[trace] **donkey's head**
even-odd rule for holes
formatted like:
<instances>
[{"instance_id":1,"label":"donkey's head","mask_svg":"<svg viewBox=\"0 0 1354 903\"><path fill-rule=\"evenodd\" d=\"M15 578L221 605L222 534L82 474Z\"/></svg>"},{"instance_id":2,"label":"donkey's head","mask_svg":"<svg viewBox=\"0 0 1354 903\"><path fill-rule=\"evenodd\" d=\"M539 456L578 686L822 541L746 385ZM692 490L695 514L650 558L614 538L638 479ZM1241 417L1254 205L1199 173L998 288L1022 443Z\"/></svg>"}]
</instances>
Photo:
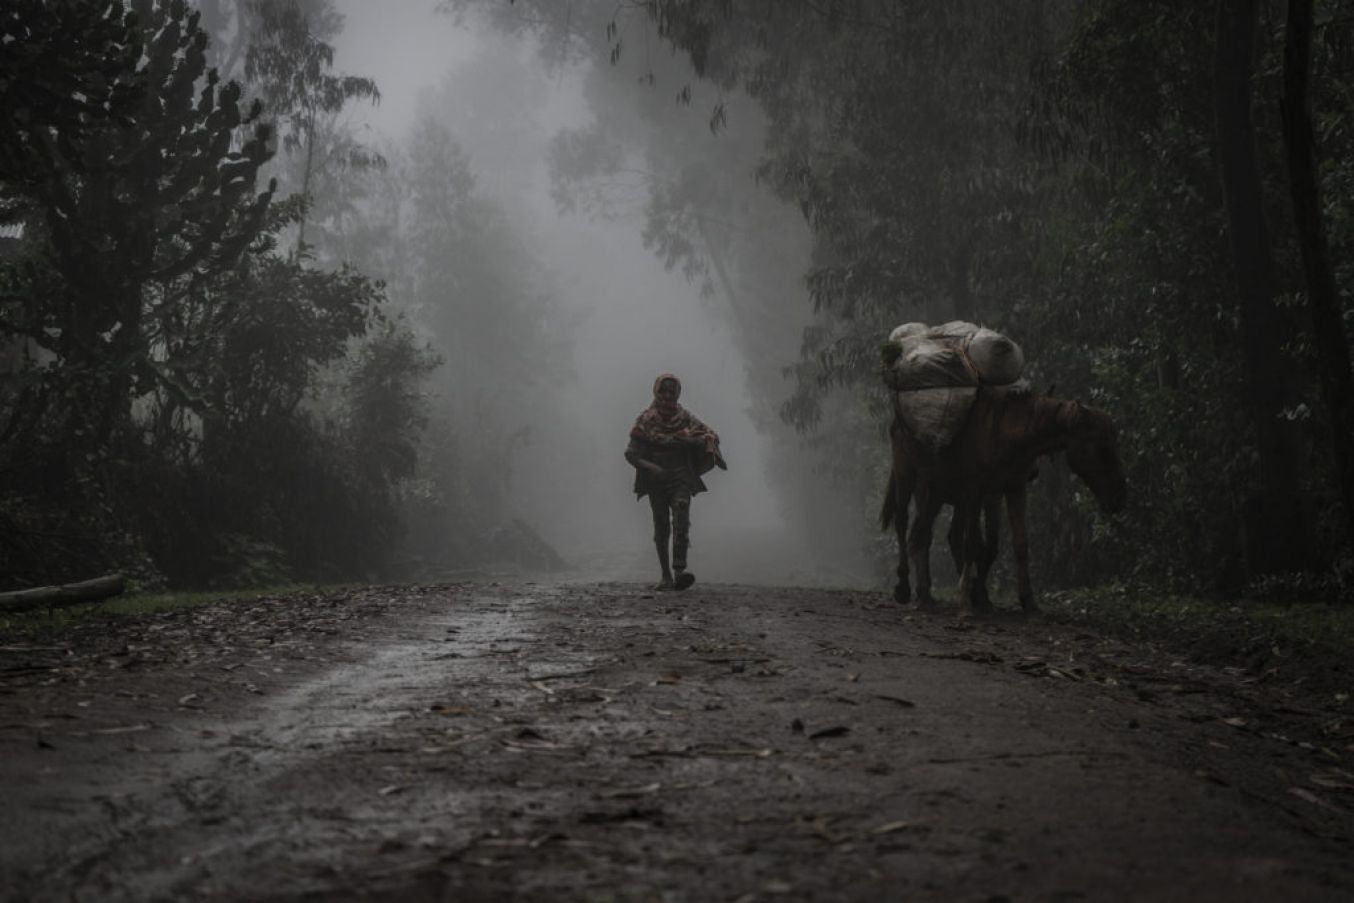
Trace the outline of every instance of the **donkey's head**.
<instances>
[{"instance_id":1,"label":"donkey's head","mask_svg":"<svg viewBox=\"0 0 1354 903\"><path fill-rule=\"evenodd\" d=\"M1073 401L1066 412L1068 430L1065 451L1070 469L1090 488L1102 510L1108 513L1115 513L1123 509L1127 500L1127 484L1117 446L1117 429L1106 413Z\"/></svg>"}]
</instances>

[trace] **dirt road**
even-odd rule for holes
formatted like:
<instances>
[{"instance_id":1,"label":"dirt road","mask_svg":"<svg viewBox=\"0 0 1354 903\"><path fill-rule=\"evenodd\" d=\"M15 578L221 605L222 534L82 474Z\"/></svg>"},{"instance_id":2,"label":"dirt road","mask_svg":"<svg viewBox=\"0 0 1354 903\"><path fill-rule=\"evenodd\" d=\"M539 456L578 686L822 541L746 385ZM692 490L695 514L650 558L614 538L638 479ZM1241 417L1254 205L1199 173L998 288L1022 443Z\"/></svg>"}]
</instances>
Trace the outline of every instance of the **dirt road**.
<instances>
[{"instance_id":1,"label":"dirt road","mask_svg":"<svg viewBox=\"0 0 1354 903\"><path fill-rule=\"evenodd\" d=\"M3 754L0 889L13 900L892 900L1354 900L1354 750L1330 740L1336 717L1321 701L1290 696L1243 672L1192 667L1167 655L1047 624L910 613L874 593L718 586L656 596L633 584L500 584L353 591L347 594L220 605L87 627L56 643L0 639L0 750Z\"/></svg>"}]
</instances>

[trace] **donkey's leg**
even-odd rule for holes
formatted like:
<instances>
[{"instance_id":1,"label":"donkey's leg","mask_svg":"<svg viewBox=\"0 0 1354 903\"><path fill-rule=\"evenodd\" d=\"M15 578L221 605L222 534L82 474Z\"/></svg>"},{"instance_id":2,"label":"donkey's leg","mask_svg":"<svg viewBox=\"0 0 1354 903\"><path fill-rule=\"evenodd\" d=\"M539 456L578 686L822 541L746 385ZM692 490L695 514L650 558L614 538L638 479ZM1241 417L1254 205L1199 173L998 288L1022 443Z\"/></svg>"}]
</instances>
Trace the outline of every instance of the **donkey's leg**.
<instances>
[{"instance_id":1,"label":"donkey's leg","mask_svg":"<svg viewBox=\"0 0 1354 903\"><path fill-rule=\"evenodd\" d=\"M992 610L992 605L988 589L988 581L991 568L998 554L1000 517L1002 496L996 493L983 500L981 507L984 528L982 545L975 558L976 573L971 592L971 603L975 610Z\"/></svg>"},{"instance_id":2,"label":"donkey's leg","mask_svg":"<svg viewBox=\"0 0 1354 903\"><path fill-rule=\"evenodd\" d=\"M955 517L963 526L963 542L962 567L959 588L960 602L967 601L974 612L980 612L991 606L985 604L985 599L979 597L978 563L983 554L983 541L978 521L981 510L981 500L966 494L955 506Z\"/></svg>"},{"instance_id":3,"label":"donkey's leg","mask_svg":"<svg viewBox=\"0 0 1354 903\"><path fill-rule=\"evenodd\" d=\"M898 548L897 581L894 588L894 600L901 605L907 605L911 599L911 587L907 539L909 522L909 506L913 493L913 480L910 475L905 474L894 481L895 503L893 522Z\"/></svg>"},{"instance_id":4,"label":"donkey's leg","mask_svg":"<svg viewBox=\"0 0 1354 903\"><path fill-rule=\"evenodd\" d=\"M941 506L938 494L928 490L924 482L915 489L916 510L908 537L908 551L916 577L916 598L919 605L926 609L936 608L936 604L931 592L932 584L929 563L929 553L933 535L934 522Z\"/></svg>"},{"instance_id":5,"label":"donkey's leg","mask_svg":"<svg viewBox=\"0 0 1354 903\"><path fill-rule=\"evenodd\" d=\"M1027 612L1036 612L1038 608L1032 590L1029 575L1027 526L1026 521L1026 486L1022 483L1005 493L1008 517L1012 536L1012 543L1016 564L1017 592L1022 609Z\"/></svg>"},{"instance_id":6,"label":"donkey's leg","mask_svg":"<svg viewBox=\"0 0 1354 903\"><path fill-rule=\"evenodd\" d=\"M951 520L951 524L947 534L947 540L956 574L962 575L964 564L964 550L966 538L964 522L956 515Z\"/></svg>"}]
</instances>

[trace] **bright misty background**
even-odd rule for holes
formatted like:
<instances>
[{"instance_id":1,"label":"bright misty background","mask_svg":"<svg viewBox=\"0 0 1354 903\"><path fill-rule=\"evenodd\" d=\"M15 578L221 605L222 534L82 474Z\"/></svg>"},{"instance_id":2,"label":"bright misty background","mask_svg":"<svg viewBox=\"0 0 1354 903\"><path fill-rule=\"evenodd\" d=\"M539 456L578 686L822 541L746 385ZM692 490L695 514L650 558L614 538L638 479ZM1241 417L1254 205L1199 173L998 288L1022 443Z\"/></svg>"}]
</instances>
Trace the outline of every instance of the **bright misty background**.
<instances>
[{"instance_id":1,"label":"bright misty background","mask_svg":"<svg viewBox=\"0 0 1354 903\"><path fill-rule=\"evenodd\" d=\"M731 105L727 128L716 136L707 126L712 93L679 104L674 91L695 78L658 85L639 84L631 68L589 58L562 60L529 34L507 35L478 16L438 14L431 2L338 0L346 27L335 39L334 70L373 78L381 92L380 104L351 103L341 117L357 137L397 156L421 121L436 120L465 153L478 196L501 209L537 278L540 323L562 353L559 367L534 374L528 405L493 414L527 430L498 457L508 488L502 518L522 520L562 555L580 577L642 579L657 576L648 505L631 492L633 472L621 456L633 418L650 402L653 377L668 370L683 379L682 402L719 432L730 470L712 472L692 508L692 568L706 581L857 584L869 578L862 546L865 517L848 493L834 500L826 465L774 412L794 386L781 371L795 361L811 307L800 276L809 252L809 234L797 212L763 198L774 218L750 219L739 227L775 231L790 270L779 275L798 297L781 299L774 323L749 322L745 328L767 334L739 338L737 316L719 285L712 292L643 244L649 142L691 149L690 157L738 167L748 195L760 194L746 149L760 146L760 122L752 105ZM606 189L611 209L562 211L551 193L550 148L561 131L592 128L599 119L595 104L612 104L601 118L630 126L626 132L601 133L607 145L630 161ZM499 373L493 355L468 373L450 359L427 381L434 412L460 418L453 401L500 397L493 385L521 376ZM511 367L534 367L529 348L524 358L494 348ZM399 275L365 263L364 272L395 285ZM679 71L683 68L654 38L653 51ZM761 411L748 385L752 372L762 388ZM576 27L604 30L607 21L596 16ZM675 126L672 134L654 133L655 122ZM743 349L749 342L763 356L753 361Z\"/></svg>"}]
</instances>

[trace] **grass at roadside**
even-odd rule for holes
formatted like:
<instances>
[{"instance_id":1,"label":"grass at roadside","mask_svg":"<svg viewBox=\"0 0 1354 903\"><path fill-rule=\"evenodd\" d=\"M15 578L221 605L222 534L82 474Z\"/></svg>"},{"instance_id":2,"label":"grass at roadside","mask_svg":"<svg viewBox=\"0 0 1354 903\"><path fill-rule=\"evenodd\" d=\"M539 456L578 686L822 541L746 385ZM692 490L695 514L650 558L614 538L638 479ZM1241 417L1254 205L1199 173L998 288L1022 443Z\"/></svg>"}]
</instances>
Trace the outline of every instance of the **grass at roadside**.
<instances>
[{"instance_id":1,"label":"grass at roadside","mask_svg":"<svg viewBox=\"0 0 1354 903\"><path fill-rule=\"evenodd\" d=\"M46 609L42 608L10 614L0 613L0 636L56 635L67 627L100 618L139 615L176 609L191 608L218 602L252 602L264 598L273 598L299 592L318 592L341 588L337 586L322 587L314 585L291 584L287 585L241 590L147 593L136 593L112 597L99 602L85 603L62 608Z\"/></svg>"},{"instance_id":2,"label":"grass at roadside","mask_svg":"<svg viewBox=\"0 0 1354 903\"><path fill-rule=\"evenodd\" d=\"M1320 693L1354 693L1354 606L1267 599L1250 599L1231 602L1162 594L1122 587L1099 587L1045 593L1040 604L1050 621L1087 627L1128 641L1148 643L1175 650L1199 662L1242 667L1264 680L1303 685L1305 690Z\"/></svg>"}]
</instances>

